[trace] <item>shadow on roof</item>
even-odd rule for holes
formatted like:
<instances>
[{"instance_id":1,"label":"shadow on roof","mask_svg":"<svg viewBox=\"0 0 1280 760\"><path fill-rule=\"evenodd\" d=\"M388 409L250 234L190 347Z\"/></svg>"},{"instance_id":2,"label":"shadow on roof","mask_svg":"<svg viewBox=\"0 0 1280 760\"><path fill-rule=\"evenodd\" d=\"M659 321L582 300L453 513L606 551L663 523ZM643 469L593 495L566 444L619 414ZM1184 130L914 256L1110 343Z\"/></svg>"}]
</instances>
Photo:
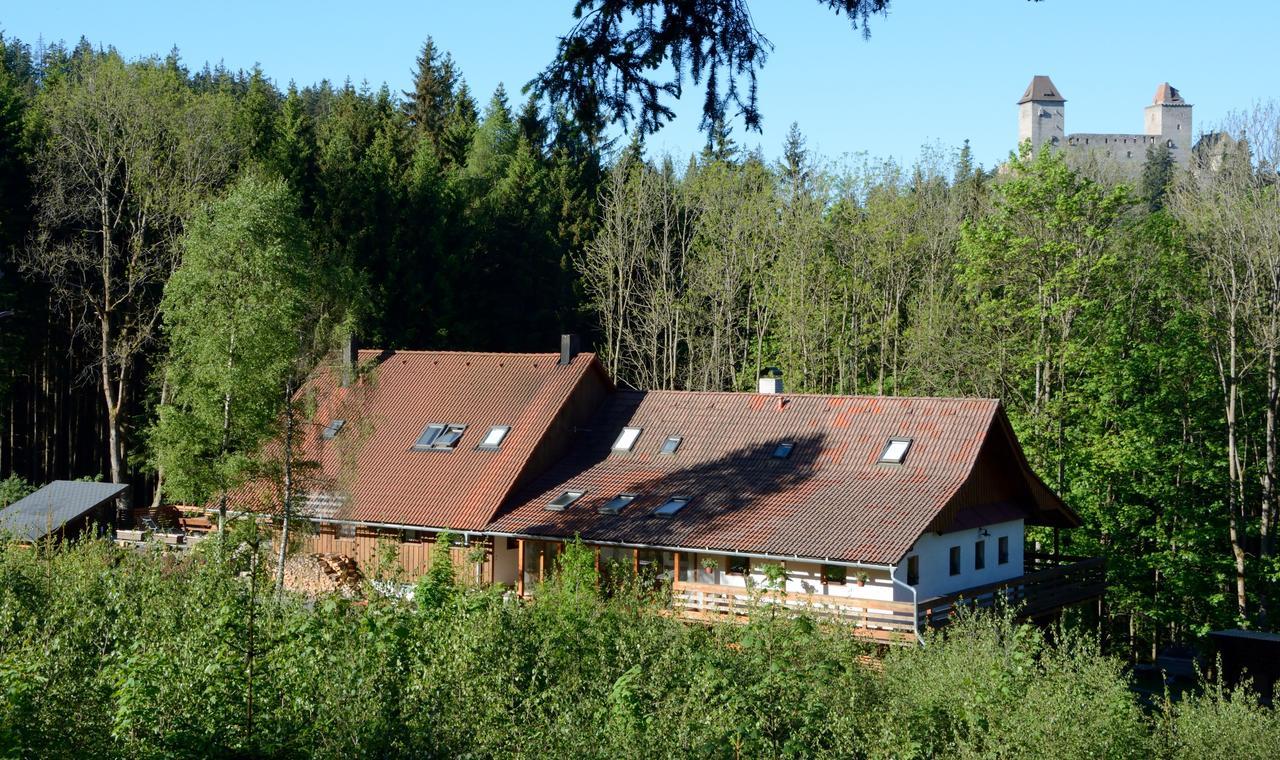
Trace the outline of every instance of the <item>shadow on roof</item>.
<instances>
[{"instance_id":1,"label":"shadow on roof","mask_svg":"<svg viewBox=\"0 0 1280 760\"><path fill-rule=\"evenodd\" d=\"M617 541L657 544L682 541L690 532L757 541L776 526L743 520L740 513L766 499L773 503L770 513L779 518L796 509L783 506L804 504L811 491L829 486L816 476L825 438L823 434L778 437L710 459L662 472L671 465L661 456L629 457L615 455L616 463L604 461L610 458L608 445L580 446L579 451L592 451L592 456L571 455L512 502L514 506L495 522L501 524L507 516L523 517L520 533ZM562 512L547 511L542 507L559 490L582 487L589 494ZM616 515L601 515L596 510L616 495L635 492L639 497ZM692 497L690 504L671 517L653 515L654 511L673 496ZM789 457L777 458L774 452L784 443L793 444Z\"/></svg>"}]
</instances>

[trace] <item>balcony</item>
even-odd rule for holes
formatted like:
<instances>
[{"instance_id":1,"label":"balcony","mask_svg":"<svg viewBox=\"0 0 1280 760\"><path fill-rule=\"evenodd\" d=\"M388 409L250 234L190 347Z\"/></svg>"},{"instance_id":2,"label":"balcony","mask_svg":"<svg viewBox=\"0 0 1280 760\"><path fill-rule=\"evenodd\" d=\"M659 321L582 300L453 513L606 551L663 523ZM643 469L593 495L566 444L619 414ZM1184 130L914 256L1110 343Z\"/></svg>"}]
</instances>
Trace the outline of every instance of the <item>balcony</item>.
<instances>
[{"instance_id":1,"label":"balcony","mask_svg":"<svg viewBox=\"0 0 1280 760\"><path fill-rule=\"evenodd\" d=\"M1105 569L1102 558L1060 558L1061 565L1046 557L1028 557L1030 567L1040 567L1017 578L918 601L888 601L818 594L752 590L740 587L679 581L672 582L672 601L682 618L695 621L740 620L759 604L779 605L788 610L800 611L848 624L856 637L879 643L912 644L926 627L940 627L949 623L959 606L988 608L1002 600L1016 609L1018 620L1040 621L1067 607L1100 597L1105 592Z\"/></svg>"}]
</instances>

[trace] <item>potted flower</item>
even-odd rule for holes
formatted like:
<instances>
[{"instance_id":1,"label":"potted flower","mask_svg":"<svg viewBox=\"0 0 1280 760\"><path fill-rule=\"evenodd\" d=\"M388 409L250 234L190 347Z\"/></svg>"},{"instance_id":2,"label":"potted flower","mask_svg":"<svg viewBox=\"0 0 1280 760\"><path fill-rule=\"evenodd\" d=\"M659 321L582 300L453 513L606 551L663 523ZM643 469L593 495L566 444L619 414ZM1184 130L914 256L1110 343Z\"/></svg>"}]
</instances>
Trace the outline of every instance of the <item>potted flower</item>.
<instances>
[{"instance_id":1,"label":"potted flower","mask_svg":"<svg viewBox=\"0 0 1280 760\"><path fill-rule=\"evenodd\" d=\"M719 562L713 558L707 557L702 559L701 564L703 572L712 577L719 568Z\"/></svg>"},{"instance_id":2,"label":"potted flower","mask_svg":"<svg viewBox=\"0 0 1280 760\"><path fill-rule=\"evenodd\" d=\"M858 587L863 587L869 579L868 573L863 572L859 572L856 577L856 583Z\"/></svg>"}]
</instances>

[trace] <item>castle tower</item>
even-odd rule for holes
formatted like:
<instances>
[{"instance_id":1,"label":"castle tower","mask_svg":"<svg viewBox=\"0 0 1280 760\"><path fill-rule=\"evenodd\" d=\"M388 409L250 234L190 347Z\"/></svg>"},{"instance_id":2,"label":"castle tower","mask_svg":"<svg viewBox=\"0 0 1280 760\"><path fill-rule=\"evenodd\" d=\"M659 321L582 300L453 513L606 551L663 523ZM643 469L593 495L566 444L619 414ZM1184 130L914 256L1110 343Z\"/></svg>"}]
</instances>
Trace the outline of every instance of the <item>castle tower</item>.
<instances>
[{"instance_id":1,"label":"castle tower","mask_svg":"<svg viewBox=\"0 0 1280 760\"><path fill-rule=\"evenodd\" d=\"M1185 167L1189 164L1192 141L1192 105L1187 103L1176 89L1166 82L1158 87L1152 103L1145 108L1144 114L1146 136L1160 136L1162 143L1169 147L1170 153L1178 165Z\"/></svg>"},{"instance_id":2,"label":"castle tower","mask_svg":"<svg viewBox=\"0 0 1280 760\"><path fill-rule=\"evenodd\" d=\"M1019 101L1019 143L1030 140L1034 154L1044 144L1056 145L1065 142L1064 99L1048 76L1036 75Z\"/></svg>"}]
</instances>

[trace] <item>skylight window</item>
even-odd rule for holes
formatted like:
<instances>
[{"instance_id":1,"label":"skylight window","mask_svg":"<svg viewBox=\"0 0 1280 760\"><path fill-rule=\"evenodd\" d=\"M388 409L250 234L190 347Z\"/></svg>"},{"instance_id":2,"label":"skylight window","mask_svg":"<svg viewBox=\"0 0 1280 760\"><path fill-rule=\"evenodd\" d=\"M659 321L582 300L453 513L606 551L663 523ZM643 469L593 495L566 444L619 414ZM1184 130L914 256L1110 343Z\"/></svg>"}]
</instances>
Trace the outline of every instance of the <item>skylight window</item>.
<instances>
[{"instance_id":1,"label":"skylight window","mask_svg":"<svg viewBox=\"0 0 1280 760\"><path fill-rule=\"evenodd\" d=\"M612 451L631 451L642 431L641 427L624 427L612 447Z\"/></svg>"},{"instance_id":2,"label":"skylight window","mask_svg":"<svg viewBox=\"0 0 1280 760\"><path fill-rule=\"evenodd\" d=\"M567 507L575 502L585 494L585 491L579 490L569 490L564 492L546 505L545 509L549 511L562 511Z\"/></svg>"},{"instance_id":3,"label":"skylight window","mask_svg":"<svg viewBox=\"0 0 1280 760\"><path fill-rule=\"evenodd\" d=\"M677 496L671 498L653 513L658 516L669 517L675 515L685 507L690 501L690 497Z\"/></svg>"},{"instance_id":4,"label":"skylight window","mask_svg":"<svg viewBox=\"0 0 1280 760\"><path fill-rule=\"evenodd\" d=\"M495 425L489 428L485 435L476 448L484 450L498 450L510 429L510 426Z\"/></svg>"},{"instance_id":5,"label":"skylight window","mask_svg":"<svg viewBox=\"0 0 1280 760\"><path fill-rule=\"evenodd\" d=\"M427 426L414 444L413 449L421 451L432 450L453 450L467 427L460 424L446 424L434 423Z\"/></svg>"},{"instance_id":6,"label":"skylight window","mask_svg":"<svg viewBox=\"0 0 1280 760\"><path fill-rule=\"evenodd\" d=\"M782 442L776 447L772 455L774 458L785 459L789 458L794 448L794 443L790 442Z\"/></svg>"},{"instance_id":7,"label":"skylight window","mask_svg":"<svg viewBox=\"0 0 1280 760\"><path fill-rule=\"evenodd\" d=\"M665 454L674 454L678 449L682 442L682 437L673 435L666 438L660 450L660 453Z\"/></svg>"},{"instance_id":8,"label":"skylight window","mask_svg":"<svg viewBox=\"0 0 1280 760\"><path fill-rule=\"evenodd\" d=\"M333 419L321 433L321 438L325 440L333 439L346 422L342 419Z\"/></svg>"},{"instance_id":9,"label":"skylight window","mask_svg":"<svg viewBox=\"0 0 1280 760\"><path fill-rule=\"evenodd\" d=\"M879 461L881 463L902 464L912 444L912 439L906 438L890 438L886 444L880 456Z\"/></svg>"},{"instance_id":10,"label":"skylight window","mask_svg":"<svg viewBox=\"0 0 1280 760\"><path fill-rule=\"evenodd\" d=\"M599 514L612 515L618 514L627 506L637 498L637 494L631 493L621 493L602 505L597 510Z\"/></svg>"}]
</instances>

